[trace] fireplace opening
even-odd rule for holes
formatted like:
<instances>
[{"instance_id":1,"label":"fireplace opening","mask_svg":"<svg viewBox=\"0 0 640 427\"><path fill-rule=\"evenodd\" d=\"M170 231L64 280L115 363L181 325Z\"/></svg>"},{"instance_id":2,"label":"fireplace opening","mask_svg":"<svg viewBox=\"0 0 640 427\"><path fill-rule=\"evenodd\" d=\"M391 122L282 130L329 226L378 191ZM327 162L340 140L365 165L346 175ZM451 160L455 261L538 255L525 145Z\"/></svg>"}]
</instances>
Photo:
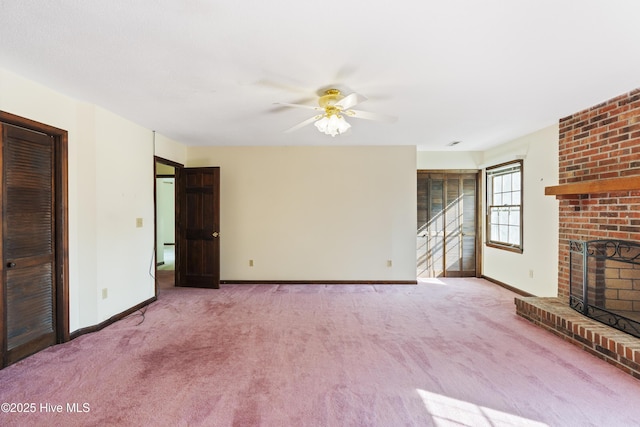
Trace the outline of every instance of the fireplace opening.
<instances>
[{"instance_id":1,"label":"fireplace opening","mask_svg":"<svg viewBox=\"0 0 640 427\"><path fill-rule=\"evenodd\" d=\"M595 240L591 241L569 240L570 260L569 278L570 290L569 303L572 308L591 318L640 338L640 244L632 241L612 240Z\"/></svg>"}]
</instances>

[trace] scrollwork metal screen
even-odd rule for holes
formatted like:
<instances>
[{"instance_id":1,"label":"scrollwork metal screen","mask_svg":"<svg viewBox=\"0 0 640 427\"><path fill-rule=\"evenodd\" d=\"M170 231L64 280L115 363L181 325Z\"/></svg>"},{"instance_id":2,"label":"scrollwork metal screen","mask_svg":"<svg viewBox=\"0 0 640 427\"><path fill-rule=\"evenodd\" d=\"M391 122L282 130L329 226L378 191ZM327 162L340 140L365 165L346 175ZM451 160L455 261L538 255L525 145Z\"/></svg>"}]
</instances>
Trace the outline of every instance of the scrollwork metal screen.
<instances>
[{"instance_id":1,"label":"scrollwork metal screen","mask_svg":"<svg viewBox=\"0 0 640 427\"><path fill-rule=\"evenodd\" d=\"M571 307L589 317L640 338L640 244L632 241L608 240L581 241L576 240L569 240L570 256L570 268L569 272L570 286L570 293L569 302Z\"/></svg>"}]
</instances>

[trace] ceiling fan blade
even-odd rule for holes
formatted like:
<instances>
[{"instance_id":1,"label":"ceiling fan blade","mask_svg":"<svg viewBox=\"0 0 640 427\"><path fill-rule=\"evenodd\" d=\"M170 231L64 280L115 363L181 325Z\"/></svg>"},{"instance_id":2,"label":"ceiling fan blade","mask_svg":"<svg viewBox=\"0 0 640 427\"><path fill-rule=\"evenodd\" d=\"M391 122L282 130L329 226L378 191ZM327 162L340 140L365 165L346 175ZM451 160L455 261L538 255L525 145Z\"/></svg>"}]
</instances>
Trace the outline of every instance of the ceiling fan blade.
<instances>
[{"instance_id":1,"label":"ceiling fan blade","mask_svg":"<svg viewBox=\"0 0 640 427\"><path fill-rule=\"evenodd\" d=\"M362 95L356 93L352 93L346 96L336 103L335 106L343 110L349 109L354 106L367 100L367 98Z\"/></svg>"},{"instance_id":2,"label":"ceiling fan blade","mask_svg":"<svg viewBox=\"0 0 640 427\"><path fill-rule=\"evenodd\" d=\"M290 133L295 131L314 122L314 121L319 120L322 116L323 115L318 115L310 118L286 130L285 133Z\"/></svg>"},{"instance_id":3,"label":"ceiling fan blade","mask_svg":"<svg viewBox=\"0 0 640 427\"><path fill-rule=\"evenodd\" d=\"M396 122L398 117L386 115L357 110L347 110L342 112L349 117L371 120L380 121L390 123Z\"/></svg>"},{"instance_id":4,"label":"ceiling fan blade","mask_svg":"<svg viewBox=\"0 0 640 427\"><path fill-rule=\"evenodd\" d=\"M312 109L318 111L324 111L324 109L318 106L314 107L314 106L305 105L301 104L297 104L285 103L277 102L273 104L292 107L308 109Z\"/></svg>"}]
</instances>

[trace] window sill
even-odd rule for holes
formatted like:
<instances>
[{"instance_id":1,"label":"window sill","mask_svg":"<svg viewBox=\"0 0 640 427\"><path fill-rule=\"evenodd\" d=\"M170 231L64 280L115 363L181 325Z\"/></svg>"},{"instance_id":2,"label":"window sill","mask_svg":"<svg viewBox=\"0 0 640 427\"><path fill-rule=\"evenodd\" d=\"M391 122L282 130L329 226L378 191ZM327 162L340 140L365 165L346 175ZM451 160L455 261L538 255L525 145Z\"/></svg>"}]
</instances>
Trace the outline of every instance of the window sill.
<instances>
[{"instance_id":1,"label":"window sill","mask_svg":"<svg viewBox=\"0 0 640 427\"><path fill-rule=\"evenodd\" d=\"M485 242L485 245L492 248L499 249L507 251L522 254L524 250L520 247L516 247L512 246L502 245L495 243L489 242Z\"/></svg>"}]
</instances>

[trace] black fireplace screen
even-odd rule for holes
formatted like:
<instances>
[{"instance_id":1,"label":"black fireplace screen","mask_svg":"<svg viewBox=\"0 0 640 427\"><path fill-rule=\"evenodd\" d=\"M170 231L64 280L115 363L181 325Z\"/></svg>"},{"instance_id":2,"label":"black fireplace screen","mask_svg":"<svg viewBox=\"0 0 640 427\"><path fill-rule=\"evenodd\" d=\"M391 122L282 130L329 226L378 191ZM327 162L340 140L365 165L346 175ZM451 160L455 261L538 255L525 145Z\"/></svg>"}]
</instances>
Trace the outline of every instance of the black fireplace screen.
<instances>
[{"instance_id":1,"label":"black fireplace screen","mask_svg":"<svg viewBox=\"0 0 640 427\"><path fill-rule=\"evenodd\" d=\"M569 240L570 256L569 282L570 286L570 306L574 309L591 318L640 338L640 244L635 242L616 240L597 240L589 241Z\"/></svg>"}]
</instances>

